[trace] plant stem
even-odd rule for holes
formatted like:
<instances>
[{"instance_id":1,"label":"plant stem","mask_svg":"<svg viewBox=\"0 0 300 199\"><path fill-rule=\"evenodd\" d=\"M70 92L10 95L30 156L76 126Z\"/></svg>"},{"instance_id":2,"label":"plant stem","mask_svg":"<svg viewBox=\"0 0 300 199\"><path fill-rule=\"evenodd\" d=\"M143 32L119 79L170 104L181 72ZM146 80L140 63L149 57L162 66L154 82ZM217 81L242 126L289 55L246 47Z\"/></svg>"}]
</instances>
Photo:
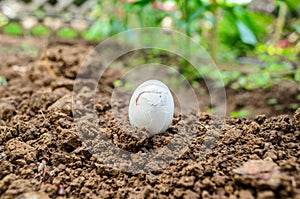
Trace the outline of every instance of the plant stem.
<instances>
[{"instance_id":1,"label":"plant stem","mask_svg":"<svg viewBox=\"0 0 300 199\"><path fill-rule=\"evenodd\" d=\"M188 0L185 0L184 3L184 13L185 27L185 31L186 35L190 36L190 28L189 15L188 4Z\"/></svg>"},{"instance_id":2,"label":"plant stem","mask_svg":"<svg viewBox=\"0 0 300 199\"><path fill-rule=\"evenodd\" d=\"M216 0L213 0L212 5L212 13L214 17L214 22L212 30L211 39L211 56L214 62L217 62L217 58L218 40L218 32L219 26L218 22L220 18L219 10L217 4Z\"/></svg>"},{"instance_id":3,"label":"plant stem","mask_svg":"<svg viewBox=\"0 0 300 199\"><path fill-rule=\"evenodd\" d=\"M189 15L188 6L188 0L181 0L177 2L180 8L182 15L182 19L184 23L184 31L186 35L186 36L190 37L191 36L190 32L189 19L188 13ZM185 50L184 56L188 59L186 60L184 59L182 59L181 64L180 70L179 68L180 73L184 73L185 70L188 66L189 68L189 63L190 62L186 61L189 60L191 55L190 54L190 45L189 41L191 41L187 38L184 42Z\"/></svg>"},{"instance_id":4,"label":"plant stem","mask_svg":"<svg viewBox=\"0 0 300 199\"><path fill-rule=\"evenodd\" d=\"M145 27L144 26L143 13L143 9L141 9L141 10L137 12L140 29L141 28Z\"/></svg>"},{"instance_id":5,"label":"plant stem","mask_svg":"<svg viewBox=\"0 0 300 199\"><path fill-rule=\"evenodd\" d=\"M279 13L276 24L275 25L275 30L273 40L273 44L276 44L280 39L282 34L285 21L285 17L287 13L287 7L286 3L282 1L282 3L280 0L279 9Z\"/></svg>"}]
</instances>

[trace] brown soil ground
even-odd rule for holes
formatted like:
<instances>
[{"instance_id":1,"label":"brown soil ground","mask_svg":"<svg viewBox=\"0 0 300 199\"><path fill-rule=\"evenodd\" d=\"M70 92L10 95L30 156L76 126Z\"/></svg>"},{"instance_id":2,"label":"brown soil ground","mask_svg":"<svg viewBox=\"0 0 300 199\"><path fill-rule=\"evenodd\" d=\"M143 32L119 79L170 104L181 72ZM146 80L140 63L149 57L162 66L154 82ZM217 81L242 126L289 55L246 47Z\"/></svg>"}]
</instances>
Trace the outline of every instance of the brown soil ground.
<instances>
[{"instance_id":1,"label":"brown soil ground","mask_svg":"<svg viewBox=\"0 0 300 199\"><path fill-rule=\"evenodd\" d=\"M32 49L30 54L24 54L21 40L8 38L1 35L0 62L6 67L0 67L0 74L7 79L8 84L0 87L0 198L131 198L240 198L244 199L259 198L300 198L300 108L295 113L290 107L290 103L296 103L295 99L298 93L298 87L288 81L267 90L249 91L236 91L228 89L227 94L229 111L246 108L252 111L251 119L227 117L224 121L206 113L198 113L187 116L176 115L171 126L166 133L149 138L145 137L135 138L120 129L120 122L114 118L110 104L110 97L113 86L112 82L119 76L119 71L108 71L101 82L94 103L100 128L89 134L89 142L83 143L74 123L71 102L74 80L80 64L93 45L83 42L52 42L43 50L44 42L32 41ZM193 129L195 136L190 140L181 140L190 143L188 148L165 168L145 173L133 173L112 169L90 153L101 149L105 144L97 134L103 134L116 146L136 154L157 151L167 145L176 135L186 134L183 125L190 125L190 121L198 125ZM278 110L266 101L271 98L277 98L282 108ZM119 103L120 115L126 115L125 104ZM126 127L129 132L135 132L130 126ZM110 158L109 152L105 157ZM212 149L204 152L208 148Z\"/></svg>"}]
</instances>

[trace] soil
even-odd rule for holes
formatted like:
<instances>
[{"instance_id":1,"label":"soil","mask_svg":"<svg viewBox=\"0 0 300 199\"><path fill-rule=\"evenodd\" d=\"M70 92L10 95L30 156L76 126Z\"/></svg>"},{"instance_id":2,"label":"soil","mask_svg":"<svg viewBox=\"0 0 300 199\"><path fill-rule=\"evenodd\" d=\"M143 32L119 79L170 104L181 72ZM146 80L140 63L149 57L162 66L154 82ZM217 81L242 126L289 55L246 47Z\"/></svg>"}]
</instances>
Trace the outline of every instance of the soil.
<instances>
[{"instance_id":1,"label":"soil","mask_svg":"<svg viewBox=\"0 0 300 199\"><path fill-rule=\"evenodd\" d=\"M25 55L15 51L3 51L3 44L0 52L1 62L4 66L0 68L0 74L6 78L7 84L0 87L0 198L149 198L239 198L243 199L260 198L300 198L300 109L294 111L289 107L298 94L298 87L288 81L269 89L249 92L227 90L229 111L241 109L245 107L254 111L249 118L228 117L224 119L203 112L186 115L176 114L170 127L166 132L149 138L143 129L137 130L119 120L117 116L127 115L126 102L118 101L114 108L109 104L114 81L123 72L115 69L106 71L103 80L98 83L90 82L99 86L94 101L94 106L98 127L93 128L95 121L86 120L87 133L77 129L73 116L80 113L72 111L72 95L74 82L80 64L94 45L83 41L71 42L52 41L47 45L42 42L33 42L37 53ZM173 141L180 143L187 143L187 148L174 158L172 152L165 152L162 156L166 158L167 166L153 170L144 170L154 166L138 158L134 172L127 162L120 168L119 159L114 159L117 152L105 150L109 141L114 146L129 152L134 157L142 157L146 154L164 150ZM17 38L6 39L6 49L19 47L20 42ZM268 98L278 98L283 109L275 110L274 106L266 104ZM154 156L149 162L159 167L161 159ZM91 86L86 86L82 89L83 96L91 92ZM119 169L113 168L115 163ZM120 114L114 115L115 110ZM187 136L192 132L193 136Z\"/></svg>"}]
</instances>

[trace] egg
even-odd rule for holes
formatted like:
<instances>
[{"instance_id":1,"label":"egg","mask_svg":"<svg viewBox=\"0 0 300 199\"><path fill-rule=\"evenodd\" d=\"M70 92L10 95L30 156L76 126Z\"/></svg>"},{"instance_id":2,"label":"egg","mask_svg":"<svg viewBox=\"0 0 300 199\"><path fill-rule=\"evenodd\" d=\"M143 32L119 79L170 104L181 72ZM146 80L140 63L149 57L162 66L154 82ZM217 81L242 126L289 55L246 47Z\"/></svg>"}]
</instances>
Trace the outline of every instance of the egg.
<instances>
[{"instance_id":1,"label":"egg","mask_svg":"<svg viewBox=\"0 0 300 199\"><path fill-rule=\"evenodd\" d=\"M174 101L171 93L169 89L165 84L160 81L156 80L148 80L143 83L136 88L130 100L128 113L131 126L141 128L145 127L148 131L149 137L166 131L171 123L173 118L174 110Z\"/></svg>"}]
</instances>

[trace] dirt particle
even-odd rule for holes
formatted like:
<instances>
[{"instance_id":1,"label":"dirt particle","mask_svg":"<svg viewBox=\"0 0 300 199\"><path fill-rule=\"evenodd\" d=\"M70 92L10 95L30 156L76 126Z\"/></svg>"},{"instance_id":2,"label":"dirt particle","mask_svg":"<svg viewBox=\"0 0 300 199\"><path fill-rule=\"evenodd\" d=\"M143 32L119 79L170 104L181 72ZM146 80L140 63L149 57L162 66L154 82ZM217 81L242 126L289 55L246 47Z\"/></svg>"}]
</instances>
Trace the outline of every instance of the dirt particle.
<instances>
[{"instance_id":1,"label":"dirt particle","mask_svg":"<svg viewBox=\"0 0 300 199\"><path fill-rule=\"evenodd\" d=\"M29 145L24 142L20 141L16 138L15 138L13 139L12 139L7 142L6 147L7 153L10 158L11 161L16 162L17 162L17 159L22 159L26 160L27 163L33 162L35 161L36 153L35 149Z\"/></svg>"},{"instance_id":2,"label":"dirt particle","mask_svg":"<svg viewBox=\"0 0 300 199\"><path fill-rule=\"evenodd\" d=\"M200 181L196 181L194 185L193 191L194 190L199 194L201 191L201 186L202 188L201 183Z\"/></svg>"},{"instance_id":3,"label":"dirt particle","mask_svg":"<svg viewBox=\"0 0 300 199\"><path fill-rule=\"evenodd\" d=\"M74 80L69 79L61 77L57 77L59 78L56 78L56 81L52 81L51 84L52 89L55 90L59 88L66 88L71 91L73 90Z\"/></svg>"},{"instance_id":4,"label":"dirt particle","mask_svg":"<svg viewBox=\"0 0 300 199\"><path fill-rule=\"evenodd\" d=\"M273 160L277 160L278 158L278 156L277 156L275 151L271 150L272 151L267 151L264 156L264 158L268 157L272 159Z\"/></svg>"},{"instance_id":5,"label":"dirt particle","mask_svg":"<svg viewBox=\"0 0 300 199\"><path fill-rule=\"evenodd\" d=\"M177 198L181 198L183 194L184 190L185 189L180 188L176 188L173 193L174 197Z\"/></svg>"},{"instance_id":6,"label":"dirt particle","mask_svg":"<svg viewBox=\"0 0 300 199\"><path fill-rule=\"evenodd\" d=\"M39 199L50 199L48 195L46 193L40 192L28 192L23 194L22 194L17 197L16 199L36 199L34 198Z\"/></svg>"},{"instance_id":7,"label":"dirt particle","mask_svg":"<svg viewBox=\"0 0 300 199\"><path fill-rule=\"evenodd\" d=\"M257 199L274 199L275 197L274 193L271 191L262 191L264 192L259 192L257 195Z\"/></svg>"},{"instance_id":8,"label":"dirt particle","mask_svg":"<svg viewBox=\"0 0 300 199\"><path fill-rule=\"evenodd\" d=\"M0 181L0 194L4 193L8 188L11 183L18 178L17 177L15 174L10 174L6 176Z\"/></svg>"},{"instance_id":9,"label":"dirt particle","mask_svg":"<svg viewBox=\"0 0 300 199\"><path fill-rule=\"evenodd\" d=\"M241 167L234 169L234 172L240 174L235 176L235 180L245 185L250 185L258 188L263 187L275 190L280 186L281 181L283 177L280 171L278 166L273 162L269 160L270 161L262 160L249 160Z\"/></svg>"},{"instance_id":10,"label":"dirt particle","mask_svg":"<svg viewBox=\"0 0 300 199\"><path fill-rule=\"evenodd\" d=\"M82 184L85 180L85 178L81 176L82 177L79 177L73 180L70 185L74 187L81 187Z\"/></svg>"},{"instance_id":11,"label":"dirt particle","mask_svg":"<svg viewBox=\"0 0 300 199\"><path fill-rule=\"evenodd\" d=\"M40 111L44 111L51 105L61 97L57 94L50 92L39 92L41 93L36 93L31 96L30 102L31 106L31 110L36 113L39 113Z\"/></svg>"},{"instance_id":12,"label":"dirt particle","mask_svg":"<svg viewBox=\"0 0 300 199\"><path fill-rule=\"evenodd\" d=\"M52 110L57 111L64 113L69 116L72 116L72 96L70 95L66 95L62 97L49 107L48 110Z\"/></svg>"},{"instance_id":13,"label":"dirt particle","mask_svg":"<svg viewBox=\"0 0 300 199\"><path fill-rule=\"evenodd\" d=\"M299 127L300 127L300 108L298 108L295 113L293 117L293 121L296 126Z\"/></svg>"},{"instance_id":14,"label":"dirt particle","mask_svg":"<svg viewBox=\"0 0 300 199\"><path fill-rule=\"evenodd\" d=\"M3 198L14 198L23 193L29 192L32 191L33 187L34 186L35 186L34 182L32 183L31 184L30 180L22 179L13 179L10 183L6 191L2 194Z\"/></svg>"},{"instance_id":15,"label":"dirt particle","mask_svg":"<svg viewBox=\"0 0 300 199\"><path fill-rule=\"evenodd\" d=\"M240 190L239 193L240 199L254 199L254 197L250 191L248 190Z\"/></svg>"},{"instance_id":16,"label":"dirt particle","mask_svg":"<svg viewBox=\"0 0 300 199\"><path fill-rule=\"evenodd\" d=\"M68 152L72 152L73 151L77 148L81 146L81 141L78 135L77 136L74 132L67 129L63 129L61 133L59 134L60 144L61 149Z\"/></svg>"},{"instance_id":17,"label":"dirt particle","mask_svg":"<svg viewBox=\"0 0 300 199\"><path fill-rule=\"evenodd\" d=\"M0 179L2 179L7 175L11 173L13 173L14 165L9 162L10 161L5 160L1 160L0 165Z\"/></svg>"},{"instance_id":18,"label":"dirt particle","mask_svg":"<svg viewBox=\"0 0 300 199\"><path fill-rule=\"evenodd\" d=\"M202 188L205 189L210 190L214 190L215 189L215 185L210 179L206 178L202 181Z\"/></svg>"},{"instance_id":19,"label":"dirt particle","mask_svg":"<svg viewBox=\"0 0 300 199\"><path fill-rule=\"evenodd\" d=\"M193 176L182 176L178 182L178 185L184 187L192 187L194 185L195 177Z\"/></svg>"},{"instance_id":20,"label":"dirt particle","mask_svg":"<svg viewBox=\"0 0 300 199\"><path fill-rule=\"evenodd\" d=\"M257 160L249 160L240 167L236 169L234 169L234 173L235 172L242 175L252 175L259 174L265 172L269 172L275 169L278 169L278 167L275 163L271 161Z\"/></svg>"},{"instance_id":21,"label":"dirt particle","mask_svg":"<svg viewBox=\"0 0 300 199\"><path fill-rule=\"evenodd\" d=\"M183 195L183 199L198 199L199 197L199 195L191 190L186 190Z\"/></svg>"},{"instance_id":22,"label":"dirt particle","mask_svg":"<svg viewBox=\"0 0 300 199\"><path fill-rule=\"evenodd\" d=\"M254 122L255 120L258 124L262 124L266 119L266 115L262 114L264 115L259 115L255 117Z\"/></svg>"},{"instance_id":23,"label":"dirt particle","mask_svg":"<svg viewBox=\"0 0 300 199\"><path fill-rule=\"evenodd\" d=\"M218 175L216 175L212 177L212 181L217 185L215 186L221 186L225 185L225 184L227 177L225 176L221 176L217 174Z\"/></svg>"},{"instance_id":24,"label":"dirt particle","mask_svg":"<svg viewBox=\"0 0 300 199\"><path fill-rule=\"evenodd\" d=\"M207 199L210 198L210 195L208 191L204 190L201 195L203 199Z\"/></svg>"},{"instance_id":25,"label":"dirt particle","mask_svg":"<svg viewBox=\"0 0 300 199\"><path fill-rule=\"evenodd\" d=\"M230 185L226 185L225 188L225 193L229 195L232 195L234 192L234 188Z\"/></svg>"},{"instance_id":26,"label":"dirt particle","mask_svg":"<svg viewBox=\"0 0 300 199\"><path fill-rule=\"evenodd\" d=\"M15 115L16 111L16 109L12 104L8 103L0 102L0 120L8 121L9 120Z\"/></svg>"}]
</instances>

